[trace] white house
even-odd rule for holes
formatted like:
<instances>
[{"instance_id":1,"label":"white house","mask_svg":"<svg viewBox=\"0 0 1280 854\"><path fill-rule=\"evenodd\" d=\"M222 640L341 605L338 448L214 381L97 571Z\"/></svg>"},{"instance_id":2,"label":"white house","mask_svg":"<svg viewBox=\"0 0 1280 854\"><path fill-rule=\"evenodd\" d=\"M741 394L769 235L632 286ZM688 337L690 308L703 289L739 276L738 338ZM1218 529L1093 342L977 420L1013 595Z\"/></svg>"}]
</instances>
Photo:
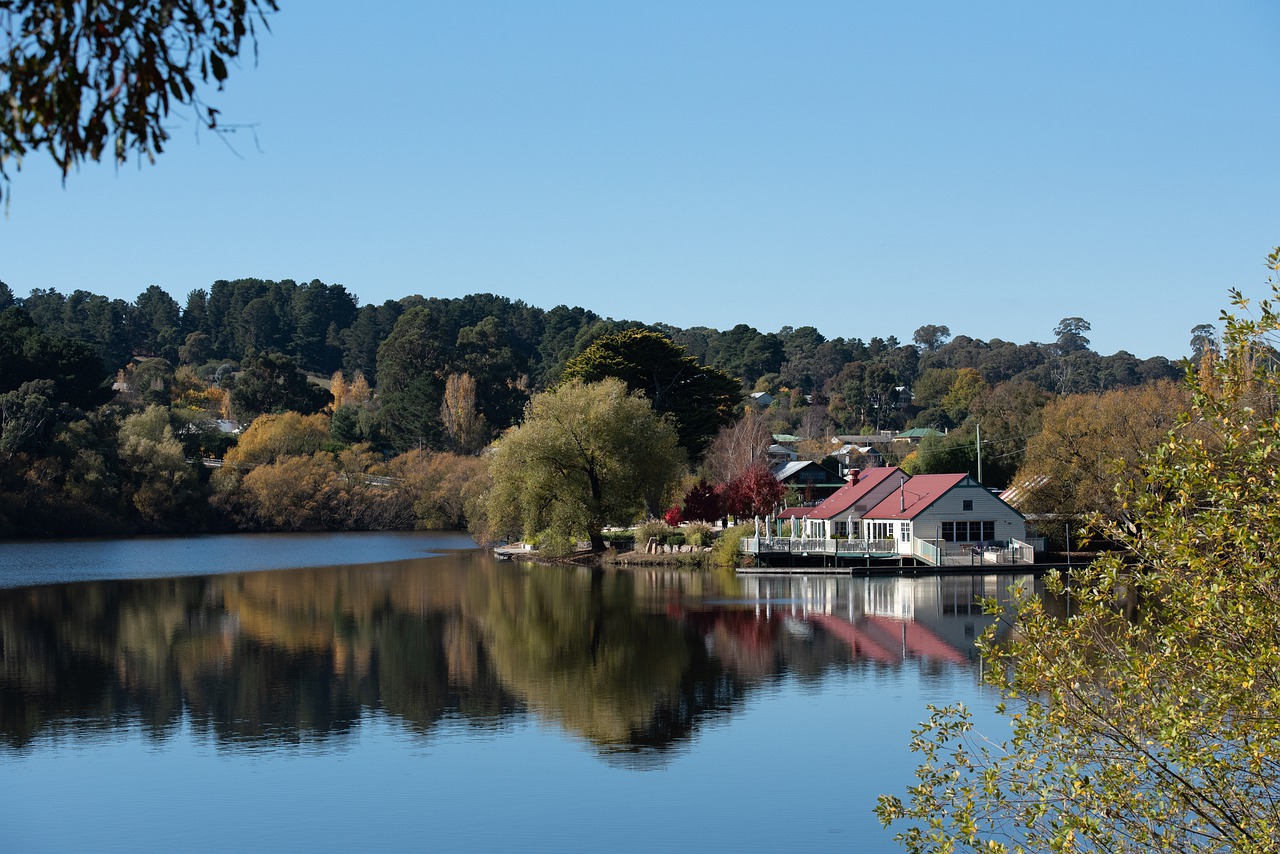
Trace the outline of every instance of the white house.
<instances>
[{"instance_id":1,"label":"white house","mask_svg":"<svg viewBox=\"0 0 1280 854\"><path fill-rule=\"evenodd\" d=\"M862 537L871 540L896 540L900 554L910 554L913 550L913 537L933 544L944 552L960 546L967 548L975 545L1026 539L1025 517L967 474L916 475L899 481L898 488L862 516Z\"/></svg>"},{"instance_id":2,"label":"white house","mask_svg":"<svg viewBox=\"0 0 1280 854\"><path fill-rule=\"evenodd\" d=\"M806 509L804 513L803 536L818 539L846 539L858 534L858 524L865 513L876 506L893 492L907 475L896 467L878 467L855 472L849 482L815 507Z\"/></svg>"}]
</instances>

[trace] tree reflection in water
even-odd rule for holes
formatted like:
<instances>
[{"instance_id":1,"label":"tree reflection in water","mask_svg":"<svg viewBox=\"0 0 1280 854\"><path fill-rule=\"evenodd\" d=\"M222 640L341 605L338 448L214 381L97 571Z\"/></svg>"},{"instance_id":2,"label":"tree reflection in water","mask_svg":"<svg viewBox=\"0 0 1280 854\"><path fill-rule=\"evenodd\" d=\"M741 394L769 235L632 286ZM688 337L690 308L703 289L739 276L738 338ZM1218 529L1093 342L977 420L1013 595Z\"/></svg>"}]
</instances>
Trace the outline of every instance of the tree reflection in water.
<instances>
[{"instance_id":1,"label":"tree reflection in water","mask_svg":"<svg viewBox=\"0 0 1280 854\"><path fill-rule=\"evenodd\" d=\"M19 750L45 734L75 734L136 724L161 740L186 719L229 749L341 739L371 713L390 714L425 736L446 717L480 727L502 727L525 713L553 722L622 761L659 761L663 751L687 740L703 720L731 711L752 688L785 673L816 679L826 670L864 660L893 666L876 647L904 656L963 661L984 624L972 601L975 593L990 594L1027 578L986 576L957 579L736 579L677 573L636 573L498 564L482 554L460 554L420 561L161 580L100 582L0 590L0 738Z\"/></svg>"}]
</instances>

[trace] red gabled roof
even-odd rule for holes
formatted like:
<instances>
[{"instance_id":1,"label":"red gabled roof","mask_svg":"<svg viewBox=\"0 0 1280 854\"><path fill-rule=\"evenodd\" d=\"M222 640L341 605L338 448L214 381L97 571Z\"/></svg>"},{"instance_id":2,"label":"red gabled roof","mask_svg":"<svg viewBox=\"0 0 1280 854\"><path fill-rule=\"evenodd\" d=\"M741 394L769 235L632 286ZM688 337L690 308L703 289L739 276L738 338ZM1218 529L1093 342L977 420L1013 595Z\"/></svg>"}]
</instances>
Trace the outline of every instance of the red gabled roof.
<instances>
[{"instance_id":1,"label":"red gabled roof","mask_svg":"<svg viewBox=\"0 0 1280 854\"><path fill-rule=\"evenodd\" d=\"M950 490L969 478L966 473L916 475L907 480L903 489L896 490L864 515L863 519L884 520L909 520L925 510Z\"/></svg>"},{"instance_id":2,"label":"red gabled roof","mask_svg":"<svg viewBox=\"0 0 1280 854\"><path fill-rule=\"evenodd\" d=\"M787 519L800 518L806 516L809 512L816 508L806 507L791 507L783 510L777 513L775 518L780 519Z\"/></svg>"},{"instance_id":3,"label":"red gabled roof","mask_svg":"<svg viewBox=\"0 0 1280 854\"><path fill-rule=\"evenodd\" d=\"M807 514L810 519L832 519L845 513L868 494L871 490L895 473L901 474L901 470L894 466L881 466L863 470L855 481L848 483L815 507Z\"/></svg>"}]
</instances>

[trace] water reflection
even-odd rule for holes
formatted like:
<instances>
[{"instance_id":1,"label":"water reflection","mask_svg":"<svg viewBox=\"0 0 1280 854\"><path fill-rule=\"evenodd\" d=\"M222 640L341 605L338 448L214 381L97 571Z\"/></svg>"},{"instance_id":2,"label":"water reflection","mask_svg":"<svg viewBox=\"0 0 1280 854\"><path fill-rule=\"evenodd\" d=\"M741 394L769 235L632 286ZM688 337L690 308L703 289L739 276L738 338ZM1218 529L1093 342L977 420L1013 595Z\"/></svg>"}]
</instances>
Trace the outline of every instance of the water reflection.
<instances>
[{"instance_id":1,"label":"water reflection","mask_svg":"<svg viewBox=\"0 0 1280 854\"><path fill-rule=\"evenodd\" d=\"M159 580L109 581L0 590L0 739L19 751L42 738L83 735L139 724L157 740L166 739L185 721L231 750L344 740L370 712L388 713L427 738L443 719L460 720L476 727L503 727L522 714L555 723L609 755L653 757L685 741L706 721L732 712L748 693L788 673L815 680L832 668L893 667L918 658L937 668L971 667L973 639L990 621L975 604L976 596L1003 595L1010 585L1034 586L1031 575L904 578L727 577L666 572L612 572L500 564L475 553L393 563Z\"/></svg>"}]
</instances>

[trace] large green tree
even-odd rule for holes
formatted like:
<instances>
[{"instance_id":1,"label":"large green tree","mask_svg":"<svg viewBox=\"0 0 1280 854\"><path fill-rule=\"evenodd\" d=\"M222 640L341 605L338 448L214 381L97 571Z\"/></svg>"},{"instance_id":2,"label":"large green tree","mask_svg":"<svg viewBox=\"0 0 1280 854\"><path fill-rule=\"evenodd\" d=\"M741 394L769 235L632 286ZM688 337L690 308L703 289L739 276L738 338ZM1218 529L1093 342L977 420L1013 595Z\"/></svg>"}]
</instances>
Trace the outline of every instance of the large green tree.
<instances>
[{"instance_id":1,"label":"large green tree","mask_svg":"<svg viewBox=\"0 0 1280 854\"><path fill-rule=\"evenodd\" d=\"M440 315L423 306L415 306L404 313L378 349L377 362L377 381L381 402L381 415L387 436L398 450L406 450L415 447L441 448L446 442L440 414L448 368L448 348L454 341L443 326Z\"/></svg>"},{"instance_id":2,"label":"large green tree","mask_svg":"<svg viewBox=\"0 0 1280 854\"><path fill-rule=\"evenodd\" d=\"M489 497L489 522L493 532L539 539L550 550L565 549L575 540L585 536L597 552L604 547L602 532L606 525L632 524L644 511L662 507L684 473L686 460L671 425L657 415L646 397L629 391L620 379L608 378L591 384L574 379L531 399L524 422L499 439L489 467L494 484Z\"/></svg>"},{"instance_id":3,"label":"large green tree","mask_svg":"<svg viewBox=\"0 0 1280 854\"><path fill-rule=\"evenodd\" d=\"M246 38L254 43L257 26L266 24L265 14L276 11L276 0L136 0L120 4L95 0L4 0L0 5L0 88L7 96L0 101L0 190L6 185L9 162L20 164L25 153L45 149L65 175L84 161L108 157L120 164L134 154L152 161L170 137L166 121L173 105L185 105L199 124L216 131L219 111L204 102L199 85L214 82L220 89L228 74L228 65L239 57Z\"/></svg>"},{"instance_id":4,"label":"large green tree","mask_svg":"<svg viewBox=\"0 0 1280 854\"><path fill-rule=\"evenodd\" d=\"M0 393L15 391L25 383L40 380L49 380L53 383L49 398L52 402L64 402L81 409L91 409L109 400L112 392L106 383L107 375L101 361L87 344L37 327L31 316L23 308L11 307L0 314Z\"/></svg>"},{"instance_id":5,"label":"large green tree","mask_svg":"<svg viewBox=\"0 0 1280 854\"><path fill-rule=\"evenodd\" d=\"M263 352L247 358L231 392L231 402L238 416L245 421L264 413L290 411L306 414L317 412L329 402L330 396L324 388L310 383L291 357L275 352Z\"/></svg>"},{"instance_id":6,"label":"large green tree","mask_svg":"<svg viewBox=\"0 0 1280 854\"><path fill-rule=\"evenodd\" d=\"M699 460L718 430L734 421L736 408L742 398L739 384L723 371L701 365L680 346L661 333L644 329L630 329L600 337L566 364L561 378L566 381L594 382L611 376L623 380L630 391L644 392L658 413L670 416L681 444L692 460Z\"/></svg>"},{"instance_id":7,"label":"large green tree","mask_svg":"<svg viewBox=\"0 0 1280 854\"><path fill-rule=\"evenodd\" d=\"M1040 597L1022 595L1013 615L1016 630L1001 644L990 634L982 644L986 680L1003 692L1013 735L1001 744L980 739L963 708L938 709L912 740L923 759L908 801L885 795L877 809L883 821L906 825L899 837L912 852L1099 851L1275 852L1280 849L1280 528L1274 481L1280 462L1280 377L1272 344L1280 334L1276 302L1262 301L1253 320L1227 319L1222 356L1196 378L1191 409L1120 486L1128 522L1101 520L1103 531L1121 547L1068 577L1054 572L1045 581L1050 593L1070 599L1066 615L1054 614ZM1280 269L1280 249L1270 263Z\"/></svg>"}]
</instances>

